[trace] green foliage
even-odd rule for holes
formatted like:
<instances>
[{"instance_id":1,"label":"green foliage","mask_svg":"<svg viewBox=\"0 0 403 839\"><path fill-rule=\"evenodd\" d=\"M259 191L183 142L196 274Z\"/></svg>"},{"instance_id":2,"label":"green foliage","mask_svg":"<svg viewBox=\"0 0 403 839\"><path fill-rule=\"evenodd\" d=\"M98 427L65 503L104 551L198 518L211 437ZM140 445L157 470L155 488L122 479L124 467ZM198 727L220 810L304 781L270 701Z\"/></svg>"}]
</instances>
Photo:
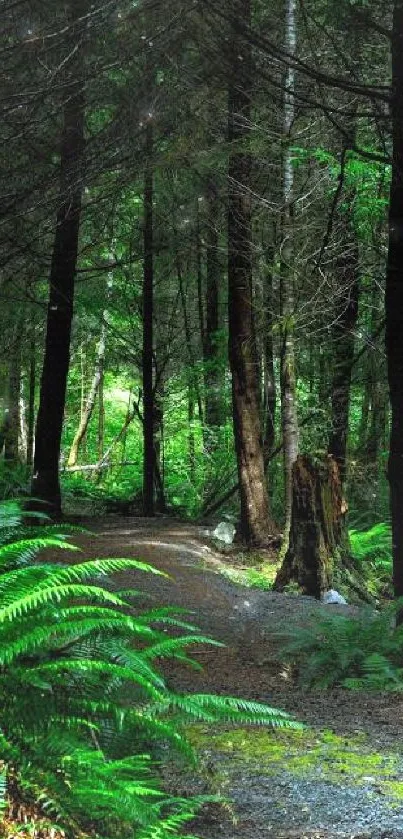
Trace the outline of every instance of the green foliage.
<instances>
[{"instance_id":1,"label":"green foliage","mask_svg":"<svg viewBox=\"0 0 403 839\"><path fill-rule=\"evenodd\" d=\"M297 627L290 628L280 653L282 657L297 664L300 681L304 686L324 689L339 685L352 689L367 690L384 690L403 691L403 626L395 627L395 612L399 604L378 613L366 608L355 618L338 614L329 615L305 628Z\"/></svg>"},{"instance_id":2,"label":"green foliage","mask_svg":"<svg viewBox=\"0 0 403 839\"><path fill-rule=\"evenodd\" d=\"M377 567L391 570L391 553L392 541L390 524L385 522L381 522L366 531L350 530L350 542L352 551L354 555L359 561L363 562L367 560L374 563Z\"/></svg>"},{"instance_id":3,"label":"green foliage","mask_svg":"<svg viewBox=\"0 0 403 839\"><path fill-rule=\"evenodd\" d=\"M171 692L154 662L169 657L192 663L187 651L192 644L216 643L204 637L174 609L165 608L144 612L134 611L131 605L136 592L117 592L103 586L107 576L116 572L135 570L158 574L157 570L137 560L105 559L62 565L45 562L26 562L45 545L67 547L58 531L57 538L22 540L23 563L9 540L12 529L24 529L17 504L0 507L0 531L3 535L0 551L0 761L17 769L21 788L71 833L89 826L100 836L164 839L181 835L182 825L192 817L201 800L188 801L168 795L159 784L156 757L174 751L190 757L194 756L181 724L190 720L213 722L247 723L291 727L295 725L284 713L260 704L236 699L199 694L183 695ZM166 634L169 627L174 627L175 635Z\"/></svg>"},{"instance_id":4,"label":"green foliage","mask_svg":"<svg viewBox=\"0 0 403 839\"><path fill-rule=\"evenodd\" d=\"M367 587L372 594L379 597L392 595L392 539L390 523L381 522L366 530L350 530L350 543L352 552L359 564L366 581Z\"/></svg>"}]
</instances>

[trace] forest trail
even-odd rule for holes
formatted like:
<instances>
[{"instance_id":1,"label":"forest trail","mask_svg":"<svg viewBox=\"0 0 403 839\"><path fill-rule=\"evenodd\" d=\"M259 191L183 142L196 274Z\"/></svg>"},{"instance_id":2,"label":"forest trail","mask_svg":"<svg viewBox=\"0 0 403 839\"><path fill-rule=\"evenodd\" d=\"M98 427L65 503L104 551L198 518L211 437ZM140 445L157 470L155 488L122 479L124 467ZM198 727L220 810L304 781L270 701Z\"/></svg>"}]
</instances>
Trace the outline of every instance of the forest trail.
<instances>
[{"instance_id":1,"label":"forest trail","mask_svg":"<svg viewBox=\"0 0 403 839\"><path fill-rule=\"evenodd\" d=\"M87 524L92 533L80 535L76 540L87 558L112 556L133 557L153 564L168 577L128 571L113 579L113 586L142 590L141 606L176 605L191 611L191 621L205 633L227 645L223 648L198 648L194 656L204 666L201 673L175 663L164 667L169 682L178 690L244 696L286 710L309 727L303 735L233 732L200 738L200 746L211 782L234 800L234 814L214 806L197 821L197 834L204 839L319 839L403 839L403 747L401 739L403 700L399 695L353 693L348 691L302 692L293 681L291 673L275 661L276 633L291 624L303 625L323 609L347 607L324 607L310 598L279 594L238 586L220 573L227 559L212 548L205 528L164 518L153 519L113 518ZM170 785L183 783L200 792L200 781L170 779Z\"/></svg>"}]
</instances>

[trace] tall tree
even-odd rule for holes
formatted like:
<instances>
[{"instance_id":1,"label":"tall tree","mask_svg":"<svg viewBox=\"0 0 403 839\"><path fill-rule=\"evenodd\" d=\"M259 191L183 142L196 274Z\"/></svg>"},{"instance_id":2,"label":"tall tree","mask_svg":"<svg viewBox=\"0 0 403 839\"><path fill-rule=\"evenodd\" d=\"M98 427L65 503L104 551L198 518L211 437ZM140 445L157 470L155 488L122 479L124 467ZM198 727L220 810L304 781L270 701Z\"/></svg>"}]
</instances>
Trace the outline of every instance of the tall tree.
<instances>
[{"instance_id":1,"label":"tall tree","mask_svg":"<svg viewBox=\"0 0 403 839\"><path fill-rule=\"evenodd\" d=\"M4 453L5 460L10 465L15 465L26 455L20 443L21 431L21 388L22 366L22 348L24 329L24 320L22 316L17 321L14 328L10 350L9 374L8 379L8 395L7 424L5 436Z\"/></svg>"},{"instance_id":2,"label":"tall tree","mask_svg":"<svg viewBox=\"0 0 403 839\"><path fill-rule=\"evenodd\" d=\"M29 347L28 378L28 399L27 422L27 453L26 458L28 470L31 470L33 464L34 450L35 416L36 373L36 346L35 333L33 329Z\"/></svg>"},{"instance_id":3,"label":"tall tree","mask_svg":"<svg viewBox=\"0 0 403 839\"><path fill-rule=\"evenodd\" d=\"M392 178L390 197L389 220L389 243L386 280L386 345L388 365L388 376L392 414L392 421L388 472L389 476L392 520L393 568L393 576L395 597L403 597L403 387L403 249L403 48L403 0L394 0L392 47L392 109L393 143Z\"/></svg>"},{"instance_id":4,"label":"tall tree","mask_svg":"<svg viewBox=\"0 0 403 839\"><path fill-rule=\"evenodd\" d=\"M269 455L274 447L276 427L276 388L274 358L273 319L274 300L273 277L274 247L269 247L267 257L267 262L264 267L263 287L264 303L264 332L263 355L263 370L264 374L263 395L264 439L265 455Z\"/></svg>"},{"instance_id":5,"label":"tall tree","mask_svg":"<svg viewBox=\"0 0 403 839\"><path fill-rule=\"evenodd\" d=\"M287 549L291 524L292 504L292 469L298 455L299 438L297 412L294 328L295 315L293 253L294 219L294 173L292 155L292 135L295 117L295 71L292 61L287 68L285 77L284 126L285 148L283 162L283 198L282 239L280 275L281 356L280 380L281 384L281 412L284 456L285 510L284 536L282 550L285 554ZM285 29L285 51L293 58L296 54L296 0L286 0Z\"/></svg>"},{"instance_id":6,"label":"tall tree","mask_svg":"<svg viewBox=\"0 0 403 839\"><path fill-rule=\"evenodd\" d=\"M143 280L143 344L142 363L143 385L143 402L144 406L143 419L144 457L143 464L143 501L144 515L153 516L155 512L154 479L154 412L153 355L154 293L153 210L154 178L153 165L154 129L151 113L146 122L145 132L146 158L144 181L144 257Z\"/></svg>"},{"instance_id":7,"label":"tall tree","mask_svg":"<svg viewBox=\"0 0 403 839\"><path fill-rule=\"evenodd\" d=\"M229 92L228 135L229 144L228 243L229 356L232 380L233 420L241 505L241 536L250 545L265 545L275 528L271 516L266 482L261 428L259 380L256 362L257 357L253 319L252 282L251 154L249 148L252 83L252 58L250 43L243 33L251 27L251 0L233 0L231 11L231 58Z\"/></svg>"},{"instance_id":8,"label":"tall tree","mask_svg":"<svg viewBox=\"0 0 403 839\"><path fill-rule=\"evenodd\" d=\"M358 317L359 295L359 252L357 236L354 226L354 191L350 190L345 197L346 208L338 213L340 223L338 228L339 240L337 244L338 252L335 262L335 272L337 280L336 303L332 330L333 346L331 393L332 426L328 450L338 464L342 484L345 480L347 467L347 444L349 424L350 395L352 371L354 360L355 333ZM339 185L343 184L347 149L342 152L342 163Z\"/></svg>"},{"instance_id":9,"label":"tall tree","mask_svg":"<svg viewBox=\"0 0 403 839\"><path fill-rule=\"evenodd\" d=\"M85 99L83 81L83 53L84 35L77 22L83 9L75 4L69 7L69 37L67 47L67 61L65 68L63 127L60 148L60 205L58 210L49 281L49 299L47 313L46 337L35 438L34 470L31 489L33 497L46 503L49 512L57 517L61 515L61 497L59 477L59 461L70 353L70 340L73 311L73 302L78 250L83 181L84 124Z\"/></svg>"},{"instance_id":10,"label":"tall tree","mask_svg":"<svg viewBox=\"0 0 403 839\"><path fill-rule=\"evenodd\" d=\"M213 431L223 423L223 402L222 393L223 383L220 369L219 326L219 304L220 300L219 291L222 284L222 269L219 256L219 247L218 226L220 215L220 203L217 185L214 178L210 176L207 182L205 191L207 212L206 249L206 313L204 337L204 352L206 397L205 421L207 428ZM214 446L214 438L208 441L209 447Z\"/></svg>"},{"instance_id":11,"label":"tall tree","mask_svg":"<svg viewBox=\"0 0 403 839\"><path fill-rule=\"evenodd\" d=\"M79 451L87 432L93 413L97 396L99 392L104 372L106 345L108 322L108 311L105 307L102 316L101 330L96 352L96 356L95 367L92 380L91 385L81 412L80 421L70 449L67 466L72 467L77 466ZM108 290L107 295L109 296L112 281L108 281Z\"/></svg>"}]
</instances>

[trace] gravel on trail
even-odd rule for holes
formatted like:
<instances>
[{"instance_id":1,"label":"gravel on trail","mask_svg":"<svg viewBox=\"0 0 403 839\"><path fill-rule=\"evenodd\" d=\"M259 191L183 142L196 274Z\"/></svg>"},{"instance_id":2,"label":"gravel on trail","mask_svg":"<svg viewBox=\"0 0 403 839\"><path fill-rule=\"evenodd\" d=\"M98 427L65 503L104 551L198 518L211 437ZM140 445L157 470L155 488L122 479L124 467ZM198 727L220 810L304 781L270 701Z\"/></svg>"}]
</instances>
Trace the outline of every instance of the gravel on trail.
<instances>
[{"instance_id":1,"label":"gravel on trail","mask_svg":"<svg viewBox=\"0 0 403 839\"><path fill-rule=\"evenodd\" d=\"M196 820L197 835L204 839L380 839L403 839L403 759L402 726L403 697L399 695L353 693L342 689L323 692L300 691L288 669L281 667L274 656L278 632L292 625L303 626L326 609L354 613L357 607L323 606L311 598L273 593L236 585L222 574L226 559L212 547L205 528L161 517L156 519L114 518L87 522L88 527L95 535L82 534L76 540L86 557L124 556L139 558L156 566L168 575L163 577L131 571L118 575L113 584L125 588L142 588L144 604L177 605L192 612L192 620L205 633L226 644L225 648L199 648L195 656L203 666L201 674L172 662L164 668L169 684L180 691L219 693L259 700L289 712L313 731L319 742L325 730L352 743L352 768L342 765L331 749L328 757L324 746L323 764L309 760L313 745L300 742L302 767L306 749L306 770L289 769L286 759L272 766L212 747L208 737L202 749L202 762L211 778L225 778L225 793L234 802L231 807L207 806ZM196 778L190 784L190 792L199 790L207 781ZM262 738L276 736L266 730L259 731ZM366 771L367 764L376 768Z\"/></svg>"}]
</instances>

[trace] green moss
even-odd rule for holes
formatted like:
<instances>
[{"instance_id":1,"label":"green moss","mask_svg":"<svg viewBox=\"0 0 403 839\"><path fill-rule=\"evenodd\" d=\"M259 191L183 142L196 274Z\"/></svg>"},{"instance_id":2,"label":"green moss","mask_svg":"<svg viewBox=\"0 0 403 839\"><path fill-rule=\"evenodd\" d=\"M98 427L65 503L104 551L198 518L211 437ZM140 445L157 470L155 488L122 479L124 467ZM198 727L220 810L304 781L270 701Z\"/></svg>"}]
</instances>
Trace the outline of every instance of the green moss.
<instances>
[{"instance_id":1,"label":"green moss","mask_svg":"<svg viewBox=\"0 0 403 839\"><path fill-rule=\"evenodd\" d=\"M279 567L279 563L263 564L259 567L243 568L238 568L235 566L228 566L221 569L221 573L237 585L253 588L258 588L264 590L271 590Z\"/></svg>"},{"instance_id":2,"label":"green moss","mask_svg":"<svg viewBox=\"0 0 403 839\"><path fill-rule=\"evenodd\" d=\"M203 751L216 752L221 755L220 767L223 771L222 755L230 756L230 768L225 770L229 772L237 768L244 767L268 774L275 774L281 770L289 771L296 776L308 775L335 783L346 783L358 785L367 784L373 780L388 794L396 798L403 797L403 783L391 780L396 774L399 758L397 754L373 752L367 747L364 735L341 737L330 731L317 732L313 730L272 732L266 730L238 729L214 734L205 732L201 729L193 729L190 735L196 749Z\"/></svg>"},{"instance_id":3,"label":"green moss","mask_svg":"<svg viewBox=\"0 0 403 839\"><path fill-rule=\"evenodd\" d=\"M383 792L388 795L397 802L401 803L403 800L403 781L389 780L387 779L382 781L381 786Z\"/></svg>"}]
</instances>

